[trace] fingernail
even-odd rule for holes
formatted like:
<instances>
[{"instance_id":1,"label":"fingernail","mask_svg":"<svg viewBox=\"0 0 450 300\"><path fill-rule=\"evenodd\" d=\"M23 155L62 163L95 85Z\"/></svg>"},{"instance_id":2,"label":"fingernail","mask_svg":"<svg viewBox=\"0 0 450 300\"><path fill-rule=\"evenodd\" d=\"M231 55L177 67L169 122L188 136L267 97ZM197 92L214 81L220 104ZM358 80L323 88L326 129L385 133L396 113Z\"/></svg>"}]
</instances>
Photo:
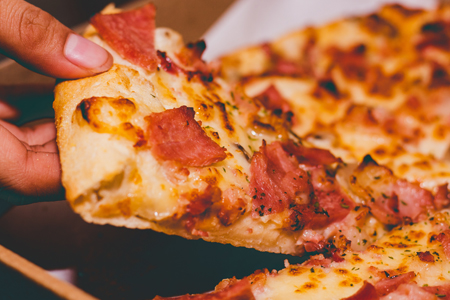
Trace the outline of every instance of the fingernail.
<instances>
[{"instance_id":1,"label":"fingernail","mask_svg":"<svg viewBox=\"0 0 450 300\"><path fill-rule=\"evenodd\" d=\"M92 69L98 72L107 71L111 66L110 64L106 64L109 59L110 54L104 49L98 45L78 35L70 33L68 37L65 44L64 51L64 56L72 63L80 67L88 69Z\"/></svg>"}]
</instances>

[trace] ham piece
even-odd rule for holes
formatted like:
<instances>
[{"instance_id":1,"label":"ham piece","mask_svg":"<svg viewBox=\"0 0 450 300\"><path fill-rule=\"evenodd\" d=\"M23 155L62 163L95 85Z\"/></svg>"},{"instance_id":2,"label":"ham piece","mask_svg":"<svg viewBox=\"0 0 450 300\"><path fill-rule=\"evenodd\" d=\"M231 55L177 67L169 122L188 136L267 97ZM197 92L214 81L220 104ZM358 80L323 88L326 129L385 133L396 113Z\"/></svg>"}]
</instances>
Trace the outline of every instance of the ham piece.
<instances>
[{"instance_id":1,"label":"ham piece","mask_svg":"<svg viewBox=\"0 0 450 300\"><path fill-rule=\"evenodd\" d=\"M155 8L151 3L138 9L114 14L97 14L91 18L91 23L95 28L106 43L122 57L130 62L143 68L151 72L155 71L157 67L157 57L154 43L155 25Z\"/></svg>"},{"instance_id":2,"label":"ham piece","mask_svg":"<svg viewBox=\"0 0 450 300\"><path fill-rule=\"evenodd\" d=\"M398 275L396 275L392 276L381 280L375 284L375 288L379 296L383 296L388 294L396 289L399 285L410 282L415 276L415 273L413 271Z\"/></svg>"},{"instance_id":3,"label":"ham piece","mask_svg":"<svg viewBox=\"0 0 450 300\"><path fill-rule=\"evenodd\" d=\"M397 225L403 221L409 219L415 222L426 216L427 211L434 209L434 196L427 190L421 188L419 184L409 182L403 179L396 177L391 170L384 166L378 165L370 156L366 156L353 174L351 181L352 190L358 195L366 199L367 203L371 210L371 213L379 220L385 224Z\"/></svg>"},{"instance_id":4,"label":"ham piece","mask_svg":"<svg viewBox=\"0 0 450 300\"><path fill-rule=\"evenodd\" d=\"M169 109L163 112L150 114L146 119L149 124L148 130L149 134L148 141L152 154L158 159L165 161L175 161L184 166L199 167L204 167L223 160L227 157L226 149L221 147L210 138L194 118L195 113L193 109L182 105L181 107L173 109Z\"/></svg>"},{"instance_id":5,"label":"ham piece","mask_svg":"<svg viewBox=\"0 0 450 300\"><path fill-rule=\"evenodd\" d=\"M326 166L339 161L328 151L315 148L309 148L296 144L291 141L281 142L276 141L268 145L264 145L253 156L250 169L251 174L250 187L250 193L253 199L252 204L255 217L267 214L279 213L289 209L290 229L295 230L306 228L322 228L332 223L343 219L355 205L341 190L339 185L333 177L327 173Z\"/></svg>"},{"instance_id":6,"label":"ham piece","mask_svg":"<svg viewBox=\"0 0 450 300\"><path fill-rule=\"evenodd\" d=\"M373 285L366 281L365 281L362 287L353 295L349 297L341 299L344 300L376 300L380 299L375 288Z\"/></svg>"},{"instance_id":7,"label":"ham piece","mask_svg":"<svg viewBox=\"0 0 450 300\"><path fill-rule=\"evenodd\" d=\"M291 111L291 109L288 101L284 99L274 85L270 85L269 87L256 97L257 100L261 102L264 107L269 110L279 110L283 112L284 113Z\"/></svg>"},{"instance_id":8,"label":"ham piece","mask_svg":"<svg viewBox=\"0 0 450 300\"><path fill-rule=\"evenodd\" d=\"M447 258L450 258L450 230L447 230L441 233L437 236L437 240L442 243L442 246L445 254Z\"/></svg>"}]
</instances>

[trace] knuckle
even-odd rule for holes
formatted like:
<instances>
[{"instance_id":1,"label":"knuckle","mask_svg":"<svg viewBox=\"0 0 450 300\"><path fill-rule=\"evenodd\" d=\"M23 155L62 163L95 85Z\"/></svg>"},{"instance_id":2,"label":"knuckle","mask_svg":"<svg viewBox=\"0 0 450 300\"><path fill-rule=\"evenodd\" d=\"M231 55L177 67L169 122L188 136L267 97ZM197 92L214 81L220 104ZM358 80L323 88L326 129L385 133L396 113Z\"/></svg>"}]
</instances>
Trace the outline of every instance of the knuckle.
<instances>
[{"instance_id":1,"label":"knuckle","mask_svg":"<svg viewBox=\"0 0 450 300\"><path fill-rule=\"evenodd\" d=\"M19 11L17 17L19 21L18 26L18 35L21 45L30 49L38 49L47 46L51 41L50 37L51 37L55 27L55 20L52 16L36 7L32 6L27 6L20 11Z\"/></svg>"}]
</instances>

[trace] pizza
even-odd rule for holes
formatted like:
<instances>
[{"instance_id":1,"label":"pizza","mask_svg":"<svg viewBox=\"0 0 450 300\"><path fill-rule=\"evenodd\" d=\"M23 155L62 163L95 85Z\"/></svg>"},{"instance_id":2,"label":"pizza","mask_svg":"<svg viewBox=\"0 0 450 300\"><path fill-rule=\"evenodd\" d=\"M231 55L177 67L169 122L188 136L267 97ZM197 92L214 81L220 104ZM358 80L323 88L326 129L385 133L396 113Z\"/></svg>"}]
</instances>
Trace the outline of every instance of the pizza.
<instances>
[{"instance_id":1,"label":"pizza","mask_svg":"<svg viewBox=\"0 0 450 300\"><path fill-rule=\"evenodd\" d=\"M447 299L450 295L450 275L449 271L450 261L450 216L449 211L445 210L438 213L421 222L396 228L363 251L353 251L348 248L341 255L339 260L328 259L322 254L315 255L303 263L292 265L285 259L285 268L280 271L260 270L240 280L233 278L224 280L217 285L215 291L206 294L190 295L168 298L156 297L155 300L169 299L178 300L253 299L349 299L353 300L396 299L414 299L429 300Z\"/></svg>"},{"instance_id":2,"label":"pizza","mask_svg":"<svg viewBox=\"0 0 450 300\"><path fill-rule=\"evenodd\" d=\"M324 26L297 31L274 41L240 50L209 63L200 59L206 45L203 41L185 44L179 33L167 28L154 28L155 7L149 4L139 9L123 12L111 6L93 17L84 35L113 54L115 64L109 71L92 77L61 82L56 86L54 106L63 182L67 199L75 212L88 222L153 230L184 237L300 256L315 255L301 266L289 266L279 272L258 272L242 280L230 279L222 282L215 293L196 297L200 299L234 299L306 297L307 286L311 286L311 295L338 289L338 279L345 283L341 298L356 294L389 297L408 290L435 298L434 291L446 293L448 242L448 221L450 166L448 155L450 140L450 123L446 99L449 92L450 9L444 6L430 12L391 4L370 15L347 18ZM401 265L399 247L419 253ZM417 279L423 270L433 270L437 277ZM409 237L419 231L424 233L412 241ZM294 283L298 292L289 288Z\"/></svg>"},{"instance_id":3,"label":"pizza","mask_svg":"<svg viewBox=\"0 0 450 300\"><path fill-rule=\"evenodd\" d=\"M439 165L439 161L445 157L449 145L446 100L449 54L445 43L447 31L445 27L448 11L446 7L432 11L408 9L398 5L389 5L368 16L347 18L321 27L307 29L289 34L275 41L242 50L222 58L218 72L227 79L241 83L249 96L257 96L273 85L285 101L291 111L298 114L292 128L295 133L318 146L325 147L346 161L359 161L368 153L380 163L388 165L398 175L412 181L432 180L420 175L414 164L426 160L433 165ZM438 182L444 182L448 174L443 174L442 179L436 174L432 178Z\"/></svg>"}]
</instances>

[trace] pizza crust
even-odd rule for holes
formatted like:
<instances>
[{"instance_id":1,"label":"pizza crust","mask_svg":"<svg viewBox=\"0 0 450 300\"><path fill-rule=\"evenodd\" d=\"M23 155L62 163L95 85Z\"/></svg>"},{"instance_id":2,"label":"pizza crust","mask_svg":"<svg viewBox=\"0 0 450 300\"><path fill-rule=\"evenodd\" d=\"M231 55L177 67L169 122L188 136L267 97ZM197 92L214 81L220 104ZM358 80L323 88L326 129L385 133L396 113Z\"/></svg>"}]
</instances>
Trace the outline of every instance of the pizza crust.
<instances>
[{"instance_id":1,"label":"pizza crust","mask_svg":"<svg viewBox=\"0 0 450 300\"><path fill-rule=\"evenodd\" d=\"M54 104L56 123L58 133L57 140L61 154L61 161L64 166L63 171L63 182L66 183L67 198L75 199L83 195L89 190L97 188L101 182L113 177L123 170L126 161L132 159L134 150L131 144L104 134L99 134L90 130L85 126L77 124L74 119L74 113L80 101L93 97L131 98L139 108L139 112L145 115L154 112L158 112L164 109L157 99L150 96L154 92L152 84L140 76L138 72L124 66L116 65L110 70L102 74L87 78L59 83L55 89L55 100Z\"/></svg>"}]
</instances>

